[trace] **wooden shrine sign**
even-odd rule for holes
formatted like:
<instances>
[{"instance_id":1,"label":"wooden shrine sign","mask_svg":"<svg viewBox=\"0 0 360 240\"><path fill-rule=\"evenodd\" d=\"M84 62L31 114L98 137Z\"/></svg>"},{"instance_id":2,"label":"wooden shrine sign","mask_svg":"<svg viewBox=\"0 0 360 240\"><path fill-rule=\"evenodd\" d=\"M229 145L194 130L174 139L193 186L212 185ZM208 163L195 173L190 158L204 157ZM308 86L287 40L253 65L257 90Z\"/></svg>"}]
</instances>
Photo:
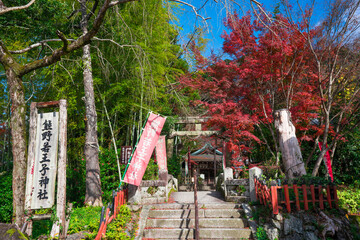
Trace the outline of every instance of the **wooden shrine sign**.
<instances>
[{"instance_id":1,"label":"wooden shrine sign","mask_svg":"<svg viewBox=\"0 0 360 240\"><path fill-rule=\"evenodd\" d=\"M52 237L58 237L63 238L64 232L60 233L60 225L65 232L66 180L66 167L67 119L66 100L59 100L61 101L31 103L30 116L30 126L27 171L26 185L25 208L30 212L35 209L50 208L54 205L55 197L56 176L57 174L57 188L56 211L58 219L54 224L51 233ZM38 113L38 108L59 107L59 112ZM32 220L28 218L29 223L26 232L31 236L32 228Z\"/></svg>"},{"instance_id":2,"label":"wooden shrine sign","mask_svg":"<svg viewBox=\"0 0 360 240\"><path fill-rule=\"evenodd\" d=\"M37 124L35 148L35 161L31 162L32 167L29 173L32 177L32 182L28 182L27 188L29 195L26 195L27 204L29 209L51 208L54 204L55 184L57 165L58 132L58 112L51 112L49 113L43 113L37 114ZM26 178L30 178L29 174Z\"/></svg>"},{"instance_id":3,"label":"wooden shrine sign","mask_svg":"<svg viewBox=\"0 0 360 240\"><path fill-rule=\"evenodd\" d=\"M132 147L130 146L122 146L121 149L121 157L120 164L123 165L127 165L132 153Z\"/></svg>"}]
</instances>

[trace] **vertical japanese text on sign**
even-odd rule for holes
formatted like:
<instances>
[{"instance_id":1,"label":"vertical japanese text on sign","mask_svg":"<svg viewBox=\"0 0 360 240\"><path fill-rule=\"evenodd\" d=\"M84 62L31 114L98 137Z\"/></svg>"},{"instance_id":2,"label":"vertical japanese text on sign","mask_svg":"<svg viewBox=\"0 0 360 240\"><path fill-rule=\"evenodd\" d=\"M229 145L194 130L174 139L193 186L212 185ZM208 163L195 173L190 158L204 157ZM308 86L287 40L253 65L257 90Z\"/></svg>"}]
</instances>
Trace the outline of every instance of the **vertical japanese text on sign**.
<instances>
[{"instance_id":1,"label":"vertical japanese text on sign","mask_svg":"<svg viewBox=\"0 0 360 240\"><path fill-rule=\"evenodd\" d=\"M58 139L58 113L54 113L46 113L38 114L37 126L35 160L34 168L31 172L33 176L31 199L31 209L50 208L54 205L55 186L57 163Z\"/></svg>"},{"instance_id":2,"label":"vertical japanese text on sign","mask_svg":"<svg viewBox=\"0 0 360 240\"><path fill-rule=\"evenodd\" d=\"M156 156L159 169L160 170L167 170L167 164L166 149L165 136L160 136L156 145Z\"/></svg>"},{"instance_id":3,"label":"vertical japanese text on sign","mask_svg":"<svg viewBox=\"0 0 360 240\"><path fill-rule=\"evenodd\" d=\"M127 183L139 186L140 184L148 163L157 142L166 119L156 114L150 113L139 141L137 145L126 173L123 181Z\"/></svg>"}]
</instances>

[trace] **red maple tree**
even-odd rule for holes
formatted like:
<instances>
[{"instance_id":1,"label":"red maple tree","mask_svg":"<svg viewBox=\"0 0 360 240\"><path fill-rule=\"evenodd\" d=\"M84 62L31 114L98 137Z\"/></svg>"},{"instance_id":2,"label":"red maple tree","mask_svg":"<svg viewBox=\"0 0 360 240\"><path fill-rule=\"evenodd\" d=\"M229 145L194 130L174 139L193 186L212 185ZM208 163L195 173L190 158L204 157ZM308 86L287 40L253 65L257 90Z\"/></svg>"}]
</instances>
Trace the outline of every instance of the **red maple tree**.
<instances>
[{"instance_id":1,"label":"red maple tree","mask_svg":"<svg viewBox=\"0 0 360 240\"><path fill-rule=\"evenodd\" d=\"M276 15L277 21L268 22L265 18L261 20L252 20L250 14L240 18L236 13L224 21L230 33L224 32L222 36L224 40L223 50L230 58L225 60L214 55L209 59L204 58L197 49L195 45L192 46L198 65L196 74L181 76L180 81L183 85L199 91L202 99L197 102L203 105L211 117L208 124L218 130L234 144L233 150L249 150L247 142L252 141L267 143L274 157L278 157L279 147L278 149L273 123L273 114L276 109L288 108L292 114L293 123L299 131L300 140L310 140L314 138L314 134L320 130L319 126L309 123L313 119L318 118L320 99L315 82L317 78L311 65L311 54L304 35L317 33L314 31L309 32L299 29L300 24L292 24L280 15ZM271 146L268 139L264 138L261 133L259 137L253 133L256 125L261 132L264 126L270 130L275 146Z\"/></svg>"},{"instance_id":2,"label":"red maple tree","mask_svg":"<svg viewBox=\"0 0 360 240\"><path fill-rule=\"evenodd\" d=\"M212 55L209 60L202 56L193 43L193 51L198 63L197 72L181 77L182 86L187 86L199 92L201 97L196 106L204 106L206 113L212 117L208 124L219 131L234 144L232 148L249 150L247 142L254 141L265 145L279 164L279 148L274 126L273 114L275 110L286 108L290 110L292 121L296 128L299 141L315 141L306 161L306 165L313 159L314 153L318 146L318 142L322 142L322 149L316 160L312 175L317 175L321 161L327 150L331 149L331 158L333 158L338 141L344 140L344 135L359 125L360 91L358 76L360 69L360 60L358 56L360 41L358 31L360 24L357 12L359 1L334 1L329 7L329 11L324 21L314 28L310 28L311 8L302 12L301 16L295 17L291 6L285 5L287 17L277 14L271 18L267 15L261 15L254 20L250 14L240 18L237 14L230 15L224 22L229 31L223 33L223 50L228 59ZM294 21L302 18L300 22Z\"/></svg>"}]
</instances>

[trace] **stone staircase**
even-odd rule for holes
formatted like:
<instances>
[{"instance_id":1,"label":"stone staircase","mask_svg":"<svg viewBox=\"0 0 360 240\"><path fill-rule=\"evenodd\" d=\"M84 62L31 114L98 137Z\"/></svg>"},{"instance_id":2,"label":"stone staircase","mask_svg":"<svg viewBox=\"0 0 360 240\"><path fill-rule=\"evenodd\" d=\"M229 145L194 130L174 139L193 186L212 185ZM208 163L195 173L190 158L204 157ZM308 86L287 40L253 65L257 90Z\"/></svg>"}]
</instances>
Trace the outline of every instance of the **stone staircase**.
<instances>
[{"instance_id":1,"label":"stone staircase","mask_svg":"<svg viewBox=\"0 0 360 240\"><path fill-rule=\"evenodd\" d=\"M174 203L170 204L160 204L152 205L148 210L145 227L141 233L143 239L194 239L195 233L195 213L194 204L183 204ZM248 227L248 223L240 206L240 205L228 203L220 204L208 203L210 204L199 204L199 231L200 239L249 239L251 235L251 231Z\"/></svg>"}]
</instances>

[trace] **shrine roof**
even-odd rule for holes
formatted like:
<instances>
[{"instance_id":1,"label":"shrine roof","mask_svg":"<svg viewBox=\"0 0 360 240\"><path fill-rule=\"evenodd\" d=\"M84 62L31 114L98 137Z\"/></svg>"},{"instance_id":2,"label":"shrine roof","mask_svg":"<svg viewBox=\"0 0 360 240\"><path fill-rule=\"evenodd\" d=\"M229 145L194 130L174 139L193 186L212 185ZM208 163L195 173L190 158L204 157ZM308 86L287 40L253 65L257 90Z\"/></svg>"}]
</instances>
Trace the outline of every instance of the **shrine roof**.
<instances>
[{"instance_id":1,"label":"shrine roof","mask_svg":"<svg viewBox=\"0 0 360 240\"><path fill-rule=\"evenodd\" d=\"M206 154L210 155L211 153L213 156L214 152L214 148L208 141L202 148L192 153L191 152L191 156L194 156ZM222 156L224 154L221 151L217 150L215 150L216 155Z\"/></svg>"}]
</instances>

